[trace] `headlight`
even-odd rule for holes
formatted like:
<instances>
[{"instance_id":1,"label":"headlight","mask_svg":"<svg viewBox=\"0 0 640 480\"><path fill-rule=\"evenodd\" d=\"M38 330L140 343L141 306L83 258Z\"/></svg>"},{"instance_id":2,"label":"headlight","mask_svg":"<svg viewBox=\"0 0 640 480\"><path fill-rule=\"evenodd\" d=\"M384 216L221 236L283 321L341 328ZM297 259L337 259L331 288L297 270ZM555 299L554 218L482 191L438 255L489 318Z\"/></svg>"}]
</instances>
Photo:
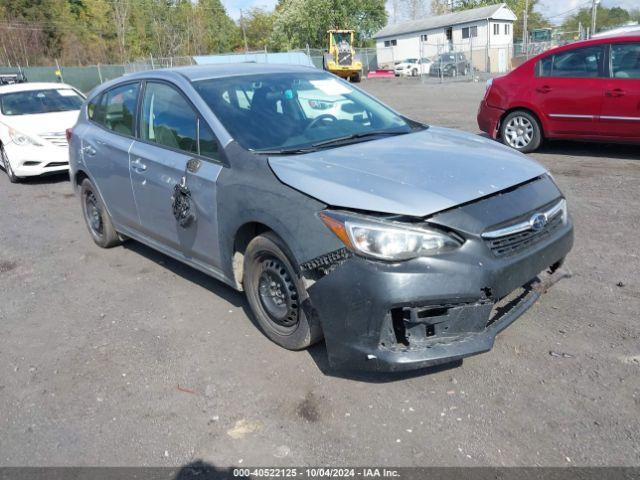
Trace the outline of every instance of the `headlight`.
<instances>
[{"instance_id":1,"label":"headlight","mask_svg":"<svg viewBox=\"0 0 640 480\"><path fill-rule=\"evenodd\" d=\"M10 127L9 132L9 136L13 142L15 144L19 146L26 146L30 145L39 146L43 145L33 138L14 129Z\"/></svg>"},{"instance_id":2,"label":"headlight","mask_svg":"<svg viewBox=\"0 0 640 480\"><path fill-rule=\"evenodd\" d=\"M369 257L392 261L406 260L422 256L432 256L453 250L461 246L460 242L444 232L429 228L423 228L397 222L385 221L365 216L346 214L339 212L325 211L320 214L321 219L348 248L356 253Z\"/></svg>"}]
</instances>

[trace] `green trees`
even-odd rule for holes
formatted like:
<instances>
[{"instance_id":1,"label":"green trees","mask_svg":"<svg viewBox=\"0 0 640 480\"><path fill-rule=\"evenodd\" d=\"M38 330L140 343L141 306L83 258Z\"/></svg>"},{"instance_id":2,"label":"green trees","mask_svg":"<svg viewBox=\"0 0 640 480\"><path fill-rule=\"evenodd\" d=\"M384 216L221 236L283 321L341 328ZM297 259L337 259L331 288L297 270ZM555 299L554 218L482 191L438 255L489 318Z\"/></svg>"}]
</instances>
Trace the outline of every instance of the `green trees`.
<instances>
[{"instance_id":1,"label":"green trees","mask_svg":"<svg viewBox=\"0 0 640 480\"><path fill-rule=\"evenodd\" d=\"M349 29L354 29L356 33L357 43L362 45L363 39L368 38L376 31L384 26L387 20L384 0L280 0L275 10L274 29L271 39L272 43L282 49L299 47L304 48L307 44L312 48L322 48L327 46L327 30L336 28Z\"/></svg>"},{"instance_id":2,"label":"green trees","mask_svg":"<svg viewBox=\"0 0 640 480\"><path fill-rule=\"evenodd\" d=\"M220 0L61 0L0 0L0 64L52 64L56 58L63 64L72 65L103 63L121 63L152 54L157 57L191 55L232 51L239 46L239 28L227 14Z\"/></svg>"},{"instance_id":3,"label":"green trees","mask_svg":"<svg viewBox=\"0 0 640 480\"><path fill-rule=\"evenodd\" d=\"M596 31L600 31L619 26L633 20L638 20L640 16L636 10L631 12L619 7L608 8L598 5L596 19ZM562 25L564 31L569 32L578 32L580 24L584 30L591 25L591 18L592 12L591 8L582 8L575 14L567 18ZM634 13L636 16L634 19Z\"/></svg>"}]
</instances>

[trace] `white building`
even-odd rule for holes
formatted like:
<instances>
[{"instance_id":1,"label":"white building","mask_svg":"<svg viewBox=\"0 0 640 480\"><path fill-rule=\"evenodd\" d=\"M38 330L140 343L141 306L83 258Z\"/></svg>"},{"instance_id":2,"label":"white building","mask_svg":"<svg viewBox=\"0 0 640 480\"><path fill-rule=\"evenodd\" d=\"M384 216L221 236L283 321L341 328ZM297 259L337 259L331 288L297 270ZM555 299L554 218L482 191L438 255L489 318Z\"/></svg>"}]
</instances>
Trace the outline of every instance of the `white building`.
<instances>
[{"instance_id":1,"label":"white building","mask_svg":"<svg viewBox=\"0 0 640 480\"><path fill-rule=\"evenodd\" d=\"M513 11L502 3L494 5L411 21L388 25L374 35L379 66L388 66L408 58L433 58L448 51L462 51L470 62L479 70L499 73L508 71L513 49L513 25L517 18Z\"/></svg>"}]
</instances>

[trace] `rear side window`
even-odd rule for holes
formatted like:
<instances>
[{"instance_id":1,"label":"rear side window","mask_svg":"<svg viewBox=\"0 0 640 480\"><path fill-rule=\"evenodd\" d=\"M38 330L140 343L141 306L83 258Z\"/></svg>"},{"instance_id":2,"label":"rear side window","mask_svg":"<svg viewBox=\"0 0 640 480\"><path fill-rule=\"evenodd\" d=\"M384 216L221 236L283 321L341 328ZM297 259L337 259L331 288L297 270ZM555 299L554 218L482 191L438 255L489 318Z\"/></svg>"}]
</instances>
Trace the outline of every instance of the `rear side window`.
<instances>
[{"instance_id":1,"label":"rear side window","mask_svg":"<svg viewBox=\"0 0 640 480\"><path fill-rule=\"evenodd\" d=\"M139 83L133 83L119 86L107 91L88 104L88 116L93 121L116 133L128 136L134 136L134 123L136 107L139 89Z\"/></svg>"},{"instance_id":2,"label":"rear side window","mask_svg":"<svg viewBox=\"0 0 640 480\"><path fill-rule=\"evenodd\" d=\"M575 49L548 56L538 61L537 66L537 76L542 77L590 78L605 77L604 60L604 46L594 46Z\"/></svg>"},{"instance_id":3,"label":"rear side window","mask_svg":"<svg viewBox=\"0 0 640 480\"><path fill-rule=\"evenodd\" d=\"M613 44L611 47L611 58L612 74L614 78L623 79L640 79L640 43L622 43L620 44Z\"/></svg>"}]
</instances>

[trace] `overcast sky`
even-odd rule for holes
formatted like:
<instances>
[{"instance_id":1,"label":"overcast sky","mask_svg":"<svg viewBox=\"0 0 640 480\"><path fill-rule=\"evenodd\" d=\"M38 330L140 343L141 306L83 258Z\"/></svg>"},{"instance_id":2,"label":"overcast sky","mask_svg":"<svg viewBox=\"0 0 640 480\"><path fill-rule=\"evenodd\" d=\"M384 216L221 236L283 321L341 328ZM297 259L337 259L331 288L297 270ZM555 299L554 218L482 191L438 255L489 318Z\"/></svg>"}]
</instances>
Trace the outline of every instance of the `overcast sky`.
<instances>
[{"instance_id":1,"label":"overcast sky","mask_svg":"<svg viewBox=\"0 0 640 480\"><path fill-rule=\"evenodd\" d=\"M591 5L591 0L540 0L538 4L538 10L545 13L554 23L561 23L566 17L571 15L578 7ZM222 0L230 16L237 20L240 15L240 9L246 10L257 6L266 8L270 10L275 6L278 0ZM627 9L640 8L640 0L602 0L602 5L608 7L619 6Z\"/></svg>"}]
</instances>

